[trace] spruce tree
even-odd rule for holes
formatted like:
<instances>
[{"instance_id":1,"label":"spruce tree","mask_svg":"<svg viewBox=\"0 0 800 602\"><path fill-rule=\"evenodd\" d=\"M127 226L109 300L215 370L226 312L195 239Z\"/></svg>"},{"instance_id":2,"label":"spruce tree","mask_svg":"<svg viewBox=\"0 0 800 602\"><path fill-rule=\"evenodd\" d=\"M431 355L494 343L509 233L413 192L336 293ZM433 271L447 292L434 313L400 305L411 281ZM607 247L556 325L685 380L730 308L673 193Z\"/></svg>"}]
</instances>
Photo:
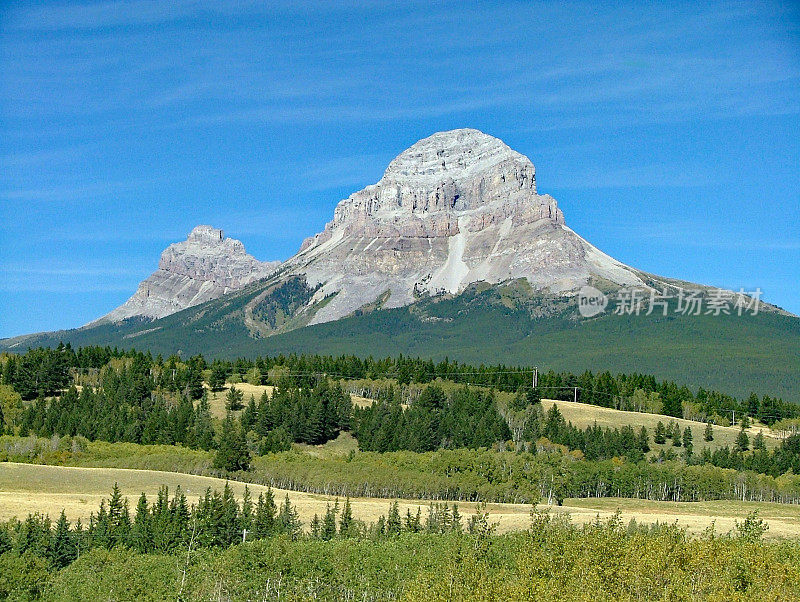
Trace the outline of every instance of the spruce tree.
<instances>
[{"instance_id":1,"label":"spruce tree","mask_svg":"<svg viewBox=\"0 0 800 602\"><path fill-rule=\"evenodd\" d=\"M64 511L62 510L54 532L52 536L51 544L48 550L48 558L56 567L61 568L65 567L77 558L77 548L73 539L69 524L66 518Z\"/></svg>"},{"instance_id":2,"label":"spruce tree","mask_svg":"<svg viewBox=\"0 0 800 602\"><path fill-rule=\"evenodd\" d=\"M255 538L264 538L274 534L276 527L276 520L277 510L271 488L268 488L267 491L260 494L256 508L253 527Z\"/></svg>"},{"instance_id":3,"label":"spruce tree","mask_svg":"<svg viewBox=\"0 0 800 602\"><path fill-rule=\"evenodd\" d=\"M693 435L690 427L688 426L684 429L683 436L683 445L689 455L692 453L693 445Z\"/></svg>"},{"instance_id":4,"label":"spruce tree","mask_svg":"<svg viewBox=\"0 0 800 602\"><path fill-rule=\"evenodd\" d=\"M736 441L736 449L741 452L747 451L749 448L749 438L745 430L742 428L737 436Z\"/></svg>"},{"instance_id":5,"label":"spruce tree","mask_svg":"<svg viewBox=\"0 0 800 602\"><path fill-rule=\"evenodd\" d=\"M284 503L281 506L277 519L278 532L289 535L292 540L298 539L302 532L302 524L299 519L296 509L291 504L287 493Z\"/></svg>"},{"instance_id":6,"label":"spruce tree","mask_svg":"<svg viewBox=\"0 0 800 602\"><path fill-rule=\"evenodd\" d=\"M129 539L131 547L141 553L145 553L151 550L150 515L146 495L142 493L137 503L135 515Z\"/></svg>"},{"instance_id":7,"label":"spruce tree","mask_svg":"<svg viewBox=\"0 0 800 602\"><path fill-rule=\"evenodd\" d=\"M230 411L237 411L243 409L243 392L237 389L232 385L228 391L226 395L226 409Z\"/></svg>"},{"instance_id":8,"label":"spruce tree","mask_svg":"<svg viewBox=\"0 0 800 602\"><path fill-rule=\"evenodd\" d=\"M664 444L666 441L666 431L663 422L659 421L656 426L654 437L654 443L659 444Z\"/></svg>"},{"instance_id":9,"label":"spruce tree","mask_svg":"<svg viewBox=\"0 0 800 602\"><path fill-rule=\"evenodd\" d=\"M704 432L704 441L709 442L713 441L714 440L714 436L713 429L711 422L707 422L706 425Z\"/></svg>"},{"instance_id":10,"label":"spruce tree","mask_svg":"<svg viewBox=\"0 0 800 602\"><path fill-rule=\"evenodd\" d=\"M386 523L386 533L389 535L396 535L400 533L402 529L402 524L399 512L398 502L394 500L390 505L388 517Z\"/></svg>"},{"instance_id":11,"label":"spruce tree","mask_svg":"<svg viewBox=\"0 0 800 602\"><path fill-rule=\"evenodd\" d=\"M339 533L340 537L346 538L355 536L355 526L349 497L346 497L340 518L339 525Z\"/></svg>"},{"instance_id":12,"label":"spruce tree","mask_svg":"<svg viewBox=\"0 0 800 602\"><path fill-rule=\"evenodd\" d=\"M4 554L4 553L13 549L13 541L8 531L4 526L0 526L0 555Z\"/></svg>"},{"instance_id":13,"label":"spruce tree","mask_svg":"<svg viewBox=\"0 0 800 602\"><path fill-rule=\"evenodd\" d=\"M317 513L315 513L310 523L310 536L314 539L320 539L322 531L322 522L319 517Z\"/></svg>"},{"instance_id":14,"label":"spruce tree","mask_svg":"<svg viewBox=\"0 0 800 602\"><path fill-rule=\"evenodd\" d=\"M226 381L226 372L224 368L221 364L217 363L212 367L208 382L209 386L212 391L219 391L223 389Z\"/></svg>"},{"instance_id":15,"label":"spruce tree","mask_svg":"<svg viewBox=\"0 0 800 602\"><path fill-rule=\"evenodd\" d=\"M213 467L230 472L243 471L249 469L250 457L245 437L241 429L234 419L230 411L223 423L219 446L213 462Z\"/></svg>"},{"instance_id":16,"label":"spruce tree","mask_svg":"<svg viewBox=\"0 0 800 602\"><path fill-rule=\"evenodd\" d=\"M324 540L331 540L337 535L336 520L336 509L328 504L326 508L326 512L322 522L321 533L321 538Z\"/></svg>"},{"instance_id":17,"label":"spruce tree","mask_svg":"<svg viewBox=\"0 0 800 602\"><path fill-rule=\"evenodd\" d=\"M650 451L649 438L646 427L642 426L640 429L639 434L637 439L637 443L639 448L642 453L646 453Z\"/></svg>"},{"instance_id":18,"label":"spruce tree","mask_svg":"<svg viewBox=\"0 0 800 602\"><path fill-rule=\"evenodd\" d=\"M764 435L760 430L754 439L753 446L754 450L762 451L766 451L766 445Z\"/></svg>"}]
</instances>

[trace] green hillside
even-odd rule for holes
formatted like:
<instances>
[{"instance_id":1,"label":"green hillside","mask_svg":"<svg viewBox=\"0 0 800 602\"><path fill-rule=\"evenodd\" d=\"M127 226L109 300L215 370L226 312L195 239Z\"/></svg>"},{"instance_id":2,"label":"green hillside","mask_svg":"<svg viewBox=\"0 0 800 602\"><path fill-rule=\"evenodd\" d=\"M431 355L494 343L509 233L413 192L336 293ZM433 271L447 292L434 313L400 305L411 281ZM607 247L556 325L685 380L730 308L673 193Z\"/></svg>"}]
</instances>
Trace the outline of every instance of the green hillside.
<instances>
[{"instance_id":1,"label":"green hillside","mask_svg":"<svg viewBox=\"0 0 800 602\"><path fill-rule=\"evenodd\" d=\"M306 295L293 284L288 296L286 289L264 296L270 286L262 282L237 294L227 296L153 322L134 322L36 335L3 341L0 346L17 350L40 345L56 346L60 340L77 345L97 344L149 350L167 355L179 351L184 357L200 353L210 357L233 357L285 353L351 354L377 357L401 354L439 359L446 357L468 363L536 365L545 370L641 372L693 386L709 387L741 397L753 391L800 402L800 318L772 311L740 316L631 315L620 316L607 313L596 319L577 319L575 309L553 298L532 297L519 286L473 288L460 296L426 299L404 308L363 312L338 321L286 331L287 324L303 326L313 314L289 318L297 297ZM268 303L272 322L279 316L271 337L268 324L253 328L253 310Z\"/></svg>"}]
</instances>

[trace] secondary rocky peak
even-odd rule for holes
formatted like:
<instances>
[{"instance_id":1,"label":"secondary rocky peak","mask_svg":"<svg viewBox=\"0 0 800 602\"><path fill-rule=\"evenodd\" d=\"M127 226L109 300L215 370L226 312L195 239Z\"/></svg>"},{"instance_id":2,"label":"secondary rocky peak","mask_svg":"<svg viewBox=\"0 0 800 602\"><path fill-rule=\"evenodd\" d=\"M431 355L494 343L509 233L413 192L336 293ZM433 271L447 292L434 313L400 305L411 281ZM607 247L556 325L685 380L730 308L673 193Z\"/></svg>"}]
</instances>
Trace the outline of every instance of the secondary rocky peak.
<instances>
[{"instance_id":1,"label":"secondary rocky peak","mask_svg":"<svg viewBox=\"0 0 800 602\"><path fill-rule=\"evenodd\" d=\"M254 281L269 276L281 262L262 262L247 253L242 243L238 240L224 237L223 230L200 224L192 230L185 241L172 244L163 251L156 271L140 284L135 294L125 303L98 321L115 321L133 317L157 319L239 289Z\"/></svg>"}]
</instances>

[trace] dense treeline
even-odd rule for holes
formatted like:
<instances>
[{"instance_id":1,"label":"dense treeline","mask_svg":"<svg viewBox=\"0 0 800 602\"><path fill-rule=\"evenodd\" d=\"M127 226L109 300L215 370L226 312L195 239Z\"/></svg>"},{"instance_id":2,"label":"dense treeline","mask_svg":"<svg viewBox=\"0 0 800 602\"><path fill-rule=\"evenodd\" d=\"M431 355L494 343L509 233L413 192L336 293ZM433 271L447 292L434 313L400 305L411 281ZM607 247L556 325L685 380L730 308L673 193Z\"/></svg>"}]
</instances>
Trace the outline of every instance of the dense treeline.
<instances>
[{"instance_id":1,"label":"dense treeline","mask_svg":"<svg viewBox=\"0 0 800 602\"><path fill-rule=\"evenodd\" d=\"M391 389L385 398L370 406L354 411L355 434L362 450L384 452L389 451L408 450L420 452L446 448L470 448L489 447L496 442L508 440L511 435L507 425L499 412L492 393L468 387L459 388L448 395L438 386L427 386L409 408L404 409Z\"/></svg>"},{"instance_id":2,"label":"dense treeline","mask_svg":"<svg viewBox=\"0 0 800 602\"><path fill-rule=\"evenodd\" d=\"M280 379L271 397L264 393L257 402L252 398L242 414L241 422L245 431L253 431L262 437L267 437L273 431L277 429L289 434L292 441L311 444L319 444L336 438L342 430L350 430L353 407L350 395L344 392L338 383L333 384L327 379L319 379L314 387L299 388L289 379Z\"/></svg>"},{"instance_id":3,"label":"dense treeline","mask_svg":"<svg viewBox=\"0 0 800 602\"><path fill-rule=\"evenodd\" d=\"M10 384L26 399L54 393L69 384L69 374L88 374L101 369L112 359L140 357L157 376L159 387L177 391L197 383L196 373L202 370L211 370L210 383L213 388L229 381L246 380L255 384L275 384L280 376L288 376L300 388L314 387L321 374L344 379L395 379L400 386L412 383L424 384L439 379L465 384L479 385L509 392L533 385L531 368L500 365L490 366L472 366L445 359L441 362L404 357L377 359L352 356L282 355L230 361L218 360L208 363L200 355L181 362L176 356L167 359L138 352L96 347L79 348L77 352L69 346L60 346L56 349L33 349L20 356L6 354L0 365L2 383ZM800 406L767 395L759 396L752 394L746 399L740 400L726 394L701 388L696 392L670 381L659 382L652 376L638 374L584 373L580 375L549 370L538 375L538 395L554 399L571 400L628 410L646 411L720 422L745 414L769 424L782 419L800 417Z\"/></svg>"},{"instance_id":4,"label":"dense treeline","mask_svg":"<svg viewBox=\"0 0 800 602\"><path fill-rule=\"evenodd\" d=\"M108 500L102 500L97 513L91 513L87 526L79 520L71 525L63 511L54 525L47 515L31 514L23 521L12 520L0 527L0 553L31 554L45 559L58 569L66 566L93 548L128 548L141 553L171 553L188 548L226 548L239 543L284 535L293 541L306 536L319 539L393 537L405 532L441 534L466 530L470 532L487 528L486 514L478 514L463 524L457 505L435 503L430 505L425 518L420 511L401 515L397 501L390 504L387 515L381 515L375 523L367 524L353 517L348 497L341 506L337 498L333 505L329 504L323 518L315 515L307 533L287 495L278 506L270 488L253 500L247 486L240 504L227 482L222 491L207 489L196 505L190 505L184 492L178 487L171 499L167 488L162 486L152 504L142 492L133 512L116 483Z\"/></svg>"},{"instance_id":5,"label":"dense treeline","mask_svg":"<svg viewBox=\"0 0 800 602\"><path fill-rule=\"evenodd\" d=\"M20 555L13 540L0 555L0 598L37 600L94 600L101 591L107 597L144 600L273 599L442 601L447 600L684 600L788 600L800 597L800 548L796 543L764 541L765 524L755 514L748 517L729 534L720 535L711 530L695 538L673 525L650 527L622 523L619 516L581 526L544 513L536 513L527 531L495 536L485 514L472 522L474 529L418 532L404 528L406 521L397 515L390 520L399 528L395 532L363 537L321 536L306 536L294 540L288 535L271 536L222 548L184 546L169 553L140 553L125 545L101 546L82 552L79 558L60 569L55 559L64 557L53 545L42 556L30 550ZM58 527L48 533L51 543L59 532Z\"/></svg>"}]
</instances>

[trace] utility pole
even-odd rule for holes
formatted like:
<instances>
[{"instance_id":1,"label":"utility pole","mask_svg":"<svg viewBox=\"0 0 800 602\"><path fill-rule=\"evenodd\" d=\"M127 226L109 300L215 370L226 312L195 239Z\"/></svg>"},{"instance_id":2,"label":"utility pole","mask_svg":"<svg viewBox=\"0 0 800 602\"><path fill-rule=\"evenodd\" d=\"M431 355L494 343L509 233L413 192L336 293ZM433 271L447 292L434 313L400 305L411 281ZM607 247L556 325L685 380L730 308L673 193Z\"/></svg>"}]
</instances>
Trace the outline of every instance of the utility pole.
<instances>
[{"instance_id":1,"label":"utility pole","mask_svg":"<svg viewBox=\"0 0 800 602\"><path fill-rule=\"evenodd\" d=\"M243 534L242 543L245 543L246 539L246 534L247 536L248 531L245 527L243 530Z\"/></svg>"},{"instance_id":2,"label":"utility pole","mask_svg":"<svg viewBox=\"0 0 800 602\"><path fill-rule=\"evenodd\" d=\"M578 399L578 387L575 387L574 390L574 402L577 403Z\"/></svg>"},{"instance_id":3,"label":"utility pole","mask_svg":"<svg viewBox=\"0 0 800 602\"><path fill-rule=\"evenodd\" d=\"M538 367L534 367L533 369L532 380L532 385L533 389L536 389L538 385Z\"/></svg>"}]
</instances>

